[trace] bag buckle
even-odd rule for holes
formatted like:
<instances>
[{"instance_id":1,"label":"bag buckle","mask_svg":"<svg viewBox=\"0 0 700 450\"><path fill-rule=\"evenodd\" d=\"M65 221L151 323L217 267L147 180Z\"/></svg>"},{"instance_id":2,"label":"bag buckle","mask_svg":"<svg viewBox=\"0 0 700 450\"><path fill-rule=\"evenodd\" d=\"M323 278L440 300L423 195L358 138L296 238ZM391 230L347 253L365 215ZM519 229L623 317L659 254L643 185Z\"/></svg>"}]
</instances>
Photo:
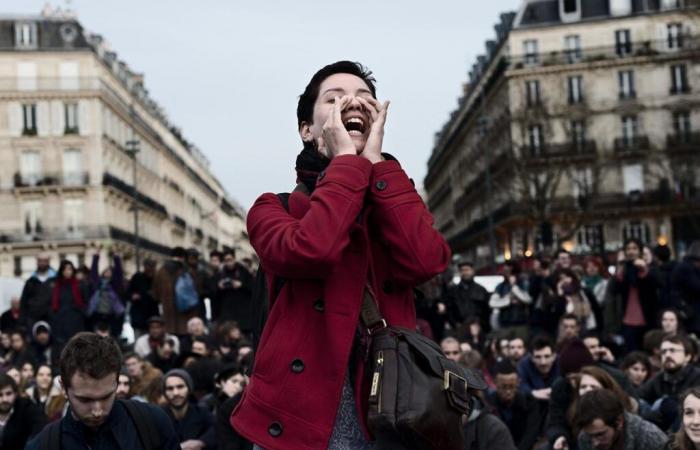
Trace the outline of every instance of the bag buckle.
<instances>
[{"instance_id":1,"label":"bag buckle","mask_svg":"<svg viewBox=\"0 0 700 450\"><path fill-rule=\"evenodd\" d=\"M381 321L371 327L367 328L367 330L370 336L374 333L382 329L384 329L388 327L387 323L385 319L381 319Z\"/></svg>"},{"instance_id":2,"label":"bag buckle","mask_svg":"<svg viewBox=\"0 0 700 450\"><path fill-rule=\"evenodd\" d=\"M468 389L468 384L467 380L463 377L449 370L444 370L444 382L443 384L444 390L449 390L452 388L453 380L459 380L464 386L464 392L466 393Z\"/></svg>"}]
</instances>

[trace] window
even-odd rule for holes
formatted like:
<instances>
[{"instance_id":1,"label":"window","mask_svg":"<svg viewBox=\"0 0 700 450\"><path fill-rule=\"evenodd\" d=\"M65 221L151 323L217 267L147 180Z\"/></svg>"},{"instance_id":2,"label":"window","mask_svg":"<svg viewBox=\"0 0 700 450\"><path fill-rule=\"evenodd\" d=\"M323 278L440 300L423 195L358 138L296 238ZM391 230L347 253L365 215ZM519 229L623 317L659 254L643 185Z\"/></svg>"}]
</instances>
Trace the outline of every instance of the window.
<instances>
[{"instance_id":1,"label":"window","mask_svg":"<svg viewBox=\"0 0 700 450\"><path fill-rule=\"evenodd\" d=\"M24 223L24 232L29 235L38 234L43 232L42 219L42 213L41 202L37 201L27 201L22 204L22 216Z\"/></svg>"},{"instance_id":2,"label":"window","mask_svg":"<svg viewBox=\"0 0 700 450\"><path fill-rule=\"evenodd\" d=\"M36 105L36 104L22 104L23 118L23 135L37 135Z\"/></svg>"},{"instance_id":3,"label":"window","mask_svg":"<svg viewBox=\"0 0 700 450\"><path fill-rule=\"evenodd\" d=\"M573 195L576 199L587 196L592 192L593 184L593 176L591 168L586 168L584 169L575 169L573 173L572 184Z\"/></svg>"},{"instance_id":4,"label":"window","mask_svg":"<svg viewBox=\"0 0 700 450\"><path fill-rule=\"evenodd\" d=\"M70 233L76 233L81 227L83 220L83 211L84 207L82 199L66 199L64 202L64 221L65 229Z\"/></svg>"},{"instance_id":5,"label":"window","mask_svg":"<svg viewBox=\"0 0 700 450\"><path fill-rule=\"evenodd\" d=\"M570 122L571 130L571 139L575 149L577 150L581 150L585 147L586 136L585 123L581 120L574 120Z\"/></svg>"},{"instance_id":6,"label":"window","mask_svg":"<svg viewBox=\"0 0 700 450\"><path fill-rule=\"evenodd\" d=\"M531 80L526 82L526 103L528 107L532 107L540 104L540 85L538 80Z\"/></svg>"},{"instance_id":7,"label":"window","mask_svg":"<svg viewBox=\"0 0 700 450\"><path fill-rule=\"evenodd\" d=\"M689 140L692 129L691 128L691 122L690 115L689 111L678 111L673 113L673 128L676 136L685 142L688 142Z\"/></svg>"},{"instance_id":8,"label":"window","mask_svg":"<svg viewBox=\"0 0 700 450\"><path fill-rule=\"evenodd\" d=\"M678 94L685 93L689 92L689 88L687 78L687 68L685 64L678 65L671 65L671 85L670 94Z\"/></svg>"},{"instance_id":9,"label":"window","mask_svg":"<svg viewBox=\"0 0 700 450\"><path fill-rule=\"evenodd\" d=\"M523 43L524 48L525 60L526 64L538 64L538 40L526 40Z\"/></svg>"},{"instance_id":10,"label":"window","mask_svg":"<svg viewBox=\"0 0 700 450\"><path fill-rule=\"evenodd\" d=\"M565 37L565 52L568 63L575 63L581 59L581 54L580 35L570 35Z\"/></svg>"},{"instance_id":11,"label":"window","mask_svg":"<svg viewBox=\"0 0 700 450\"><path fill-rule=\"evenodd\" d=\"M628 194L632 192L643 192L644 188L643 169L641 164L634 164L632 165L627 165L623 167L623 185L624 193Z\"/></svg>"},{"instance_id":12,"label":"window","mask_svg":"<svg viewBox=\"0 0 700 450\"><path fill-rule=\"evenodd\" d=\"M37 27L36 23L27 23L17 22L15 25L15 47L19 49L33 49L37 48Z\"/></svg>"},{"instance_id":13,"label":"window","mask_svg":"<svg viewBox=\"0 0 700 450\"><path fill-rule=\"evenodd\" d=\"M682 24L678 23L672 23L667 25L667 43L669 49L680 49L683 45Z\"/></svg>"},{"instance_id":14,"label":"window","mask_svg":"<svg viewBox=\"0 0 700 450\"><path fill-rule=\"evenodd\" d=\"M633 146L638 136L638 121L636 116L623 116L622 119L622 140L623 144L627 147Z\"/></svg>"},{"instance_id":15,"label":"window","mask_svg":"<svg viewBox=\"0 0 700 450\"><path fill-rule=\"evenodd\" d=\"M623 226L623 241L632 238L639 239L642 243L650 242L650 230L648 225L643 223L640 221L631 221Z\"/></svg>"},{"instance_id":16,"label":"window","mask_svg":"<svg viewBox=\"0 0 700 450\"><path fill-rule=\"evenodd\" d=\"M568 78L568 98L569 104L578 104L583 102L583 97L582 76L572 76Z\"/></svg>"},{"instance_id":17,"label":"window","mask_svg":"<svg viewBox=\"0 0 700 450\"><path fill-rule=\"evenodd\" d=\"M681 7L681 0L661 0L661 10L677 9Z\"/></svg>"},{"instance_id":18,"label":"window","mask_svg":"<svg viewBox=\"0 0 700 450\"><path fill-rule=\"evenodd\" d=\"M630 70L618 72L619 90L619 99L631 99L636 97L634 78L634 72Z\"/></svg>"},{"instance_id":19,"label":"window","mask_svg":"<svg viewBox=\"0 0 700 450\"><path fill-rule=\"evenodd\" d=\"M42 171L41 156L39 151L25 151L20 154L20 171L21 185L28 186L36 186L41 181L42 175Z\"/></svg>"},{"instance_id":20,"label":"window","mask_svg":"<svg viewBox=\"0 0 700 450\"><path fill-rule=\"evenodd\" d=\"M577 232L577 243L587 251L590 252L595 252L604 253L603 248L604 238L603 240L604 232L604 228L602 224L596 224L592 225L585 225Z\"/></svg>"},{"instance_id":21,"label":"window","mask_svg":"<svg viewBox=\"0 0 700 450\"><path fill-rule=\"evenodd\" d=\"M79 132L78 123L78 103L64 103L65 127L64 134L76 134Z\"/></svg>"},{"instance_id":22,"label":"window","mask_svg":"<svg viewBox=\"0 0 700 450\"><path fill-rule=\"evenodd\" d=\"M565 14L572 14L577 12L578 10L578 1L576 0L563 0L563 10Z\"/></svg>"},{"instance_id":23,"label":"window","mask_svg":"<svg viewBox=\"0 0 700 450\"><path fill-rule=\"evenodd\" d=\"M624 29L615 31L616 53L619 56L623 56L631 54L632 52L631 34L629 29Z\"/></svg>"},{"instance_id":24,"label":"window","mask_svg":"<svg viewBox=\"0 0 700 450\"><path fill-rule=\"evenodd\" d=\"M69 149L64 151L63 156L63 184L70 186L82 185L84 183L84 179L82 159L82 151L75 149Z\"/></svg>"},{"instance_id":25,"label":"window","mask_svg":"<svg viewBox=\"0 0 700 450\"><path fill-rule=\"evenodd\" d=\"M542 126L538 124L539 125L531 125L528 129L528 141L531 155L536 156L540 154L542 150L543 139L542 132Z\"/></svg>"}]
</instances>

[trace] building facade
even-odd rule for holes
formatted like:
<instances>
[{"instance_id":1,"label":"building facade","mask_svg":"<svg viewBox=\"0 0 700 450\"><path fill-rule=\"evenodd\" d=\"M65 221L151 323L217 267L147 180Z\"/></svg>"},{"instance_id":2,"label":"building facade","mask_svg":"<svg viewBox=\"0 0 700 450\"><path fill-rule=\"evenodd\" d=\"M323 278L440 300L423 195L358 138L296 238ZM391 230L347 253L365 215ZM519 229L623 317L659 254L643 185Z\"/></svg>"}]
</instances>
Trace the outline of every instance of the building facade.
<instances>
[{"instance_id":1,"label":"building facade","mask_svg":"<svg viewBox=\"0 0 700 450\"><path fill-rule=\"evenodd\" d=\"M137 247L140 257L164 258L173 246L196 247L203 255L214 249L235 248L244 256L253 255L245 231L245 211L235 203L209 169L209 164L200 150L184 138L180 130L169 122L164 111L149 95L142 75L134 72L112 52L100 36L87 32L71 14L45 12L38 16L0 16L0 184L0 276L25 275L34 270L37 252L48 252L55 268L60 259L67 258L78 264L87 263L95 252L102 252L105 265L109 248L122 254L128 271L134 273Z\"/></svg>"},{"instance_id":2,"label":"building facade","mask_svg":"<svg viewBox=\"0 0 700 450\"><path fill-rule=\"evenodd\" d=\"M647 244L670 243L681 253L692 240L700 238L700 198L697 191L700 147L700 13L696 4L674 0L525 0L517 13L504 14L496 30L498 39L487 42L487 53L475 63L458 108L437 135L424 184L439 229L446 235L454 251L482 266L491 262L490 240L495 248L495 262L529 256L561 246L579 254L608 254L617 250L628 236L639 238Z\"/></svg>"}]
</instances>

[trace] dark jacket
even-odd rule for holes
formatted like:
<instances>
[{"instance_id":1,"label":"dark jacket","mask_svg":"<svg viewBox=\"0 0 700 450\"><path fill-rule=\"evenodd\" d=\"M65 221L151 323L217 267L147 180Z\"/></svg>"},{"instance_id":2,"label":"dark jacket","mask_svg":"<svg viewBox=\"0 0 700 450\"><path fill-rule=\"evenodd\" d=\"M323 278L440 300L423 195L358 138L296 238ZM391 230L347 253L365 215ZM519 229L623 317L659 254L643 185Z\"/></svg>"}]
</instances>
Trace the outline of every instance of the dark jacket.
<instances>
[{"instance_id":1,"label":"dark jacket","mask_svg":"<svg viewBox=\"0 0 700 450\"><path fill-rule=\"evenodd\" d=\"M633 286L637 288L643 316L647 327L652 327L657 323L659 309L656 273L650 270L644 275L639 275L636 268L628 261L616 275L610 279L606 296L604 316L605 326L605 332L618 334L623 324L623 320L627 307L630 290Z\"/></svg>"},{"instance_id":2,"label":"dark jacket","mask_svg":"<svg viewBox=\"0 0 700 450\"><path fill-rule=\"evenodd\" d=\"M508 428L515 444L519 450L531 450L539 438L542 428L544 418L538 401L530 395L518 391L512 405L506 405L501 402L495 391L488 394L487 398L493 412Z\"/></svg>"},{"instance_id":3,"label":"dark jacket","mask_svg":"<svg viewBox=\"0 0 700 450\"><path fill-rule=\"evenodd\" d=\"M85 303L89 298L89 287L83 282L79 282L79 293L82 298L83 306L81 306L79 301L74 296L74 292L71 287L71 284L66 282L61 283L57 281L56 289L58 289L59 303L58 310L53 313L51 324L51 328L52 336L59 350L60 351L70 338L79 332L86 330L86 318Z\"/></svg>"},{"instance_id":4,"label":"dark jacket","mask_svg":"<svg viewBox=\"0 0 700 450\"><path fill-rule=\"evenodd\" d=\"M79 421L74 418L70 408L60 422L61 432L61 448L66 450L91 448L93 450L131 449L138 450L142 448L136 427L125 407L120 401L115 401L112 409L106 422L94 433L86 434L86 427ZM141 406L148 409L156 429L160 435L161 441L165 443L162 450L180 450L180 444L170 421L160 408L143 402ZM27 445L26 450L40 450L42 435L46 430L35 438Z\"/></svg>"},{"instance_id":5,"label":"dark jacket","mask_svg":"<svg viewBox=\"0 0 700 450\"><path fill-rule=\"evenodd\" d=\"M168 406L163 408L170 420L180 443L189 440L199 440L204 442L206 446L205 449L216 449L216 441L215 420L213 415L206 408L190 402L185 416L181 420L177 420Z\"/></svg>"},{"instance_id":6,"label":"dark jacket","mask_svg":"<svg viewBox=\"0 0 700 450\"><path fill-rule=\"evenodd\" d=\"M516 450L513 440L508 429L504 423L492 414L483 411L473 412L469 420L463 427L465 441L464 450Z\"/></svg>"},{"instance_id":7,"label":"dark jacket","mask_svg":"<svg viewBox=\"0 0 700 450\"><path fill-rule=\"evenodd\" d=\"M152 294L153 277L149 277L143 272L138 272L131 277L127 291L126 300L131 303L130 316L131 314L131 324L135 329L144 331L148 329L147 319L151 317L159 315L158 304ZM139 300L133 300L134 294L139 294Z\"/></svg>"},{"instance_id":8,"label":"dark jacket","mask_svg":"<svg viewBox=\"0 0 700 450\"><path fill-rule=\"evenodd\" d=\"M689 312L690 319L687 324L689 332L700 333L700 269L696 267L694 259L686 257L676 267L672 275L672 301L673 305L687 313Z\"/></svg>"},{"instance_id":9,"label":"dark jacket","mask_svg":"<svg viewBox=\"0 0 700 450\"><path fill-rule=\"evenodd\" d=\"M197 316L199 312L198 307L186 312L179 312L176 307L175 286L178 277L184 272L185 268L184 263L176 260L168 260L158 270L153 281L153 292L155 300L162 304L162 315L165 322L165 327L167 332L177 335L183 335L187 334L187 322L193 317Z\"/></svg>"},{"instance_id":10,"label":"dark jacket","mask_svg":"<svg viewBox=\"0 0 700 450\"><path fill-rule=\"evenodd\" d=\"M478 317L481 321L482 327L488 326L490 314L489 301L489 293L484 287L472 280L468 281L463 280L458 284L453 286L448 290L446 304L453 327L463 322L472 316Z\"/></svg>"},{"instance_id":11,"label":"dark jacket","mask_svg":"<svg viewBox=\"0 0 700 450\"><path fill-rule=\"evenodd\" d=\"M535 390L537 390L552 387L553 383L559 378L559 363L558 359L554 362L547 377L544 377L539 371L533 363L531 355L528 355L518 362L517 369L518 375L520 380L519 391L528 394Z\"/></svg>"},{"instance_id":12,"label":"dark jacket","mask_svg":"<svg viewBox=\"0 0 700 450\"><path fill-rule=\"evenodd\" d=\"M24 448L28 440L40 432L47 422L47 419L41 407L35 404L27 398L17 397L14 404L13 411L8 421L5 426L0 443L0 449L5 450L20 450Z\"/></svg>"},{"instance_id":13,"label":"dark jacket","mask_svg":"<svg viewBox=\"0 0 700 450\"><path fill-rule=\"evenodd\" d=\"M44 320L50 322L51 299L55 278L55 272L49 268L49 276L45 281L41 282L35 273L26 281L20 299L20 321L23 326L30 330L35 321Z\"/></svg>"},{"instance_id":14,"label":"dark jacket","mask_svg":"<svg viewBox=\"0 0 700 450\"><path fill-rule=\"evenodd\" d=\"M6 311L0 315L0 331L3 333L8 333L15 329L20 323L19 314L16 318L14 313L11 309Z\"/></svg>"},{"instance_id":15,"label":"dark jacket","mask_svg":"<svg viewBox=\"0 0 700 450\"><path fill-rule=\"evenodd\" d=\"M253 280L248 270L242 265L237 262L232 270L228 270L224 264L217 276L216 283L217 289L214 297L212 300L212 320L219 322L233 320L237 322L241 330L246 331L251 330L253 326L252 290ZM237 288L233 288L233 281L237 281L241 282L241 286Z\"/></svg>"},{"instance_id":16,"label":"dark jacket","mask_svg":"<svg viewBox=\"0 0 700 450\"><path fill-rule=\"evenodd\" d=\"M252 450L253 444L237 433L230 423L230 417L233 410L240 401L242 394L237 395L224 401L217 410L216 415L216 423L215 427L218 444L218 450Z\"/></svg>"},{"instance_id":17,"label":"dark jacket","mask_svg":"<svg viewBox=\"0 0 700 450\"><path fill-rule=\"evenodd\" d=\"M689 363L676 374L669 374L664 371L659 372L652 378L644 383L639 389L639 397L650 404L654 403L658 399L667 396L677 399L680 394L686 389L700 385L700 369L694 366Z\"/></svg>"},{"instance_id":18,"label":"dark jacket","mask_svg":"<svg viewBox=\"0 0 700 450\"><path fill-rule=\"evenodd\" d=\"M570 449L575 450L577 442L575 440L566 416L567 410L573 400L573 389L569 381L565 378L560 378L553 384L549 406L549 415L545 427L545 435L549 443L553 444L558 437L563 436L567 439Z\"/></svg>"}]
</instances>

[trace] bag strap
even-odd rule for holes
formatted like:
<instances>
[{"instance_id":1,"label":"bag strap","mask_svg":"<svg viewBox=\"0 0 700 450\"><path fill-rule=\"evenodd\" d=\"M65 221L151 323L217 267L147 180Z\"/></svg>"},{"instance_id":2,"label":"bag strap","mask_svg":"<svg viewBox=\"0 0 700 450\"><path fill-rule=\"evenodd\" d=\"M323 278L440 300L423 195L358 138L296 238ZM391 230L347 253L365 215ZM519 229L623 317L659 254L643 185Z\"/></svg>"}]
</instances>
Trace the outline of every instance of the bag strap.
<instances>
[{"instance_id":1,"label":"bag strap","mask_svg":"<svg viewBox=\"0 0 700 450\"><path fill-rule=\"evenodd\" d=\"M160 448L161 444L160 435L156 430L156 427L150 415L145 411L143 406L135 403L135 401L125 400L120 402L123 404L136 428L138 435L144 450L154 450Z\"/></svg>"},{"instance_id":2,"label":"bag strap","mask_svg":"<svg viewBox=\"0 0 700 450\"><path fill-rule=\"evenodd\" d=\"M60 450L61 424L61 420L58 420L49 424L45 427L41 436L41 446L40 446L42 450Z\"/></svg>"},{"instance_id":3,"label":"bag strap","mask_svg":"<svg viewBox=\"0 0 700 450\"><path fill-rule=\"evenodd\" d=\"M368 331L370 335L379 330L387 327L387 322L382 316L376 303L368 287L366 287L364 291L360 315L363 324Z\"/></svg>"}]
</instances>

